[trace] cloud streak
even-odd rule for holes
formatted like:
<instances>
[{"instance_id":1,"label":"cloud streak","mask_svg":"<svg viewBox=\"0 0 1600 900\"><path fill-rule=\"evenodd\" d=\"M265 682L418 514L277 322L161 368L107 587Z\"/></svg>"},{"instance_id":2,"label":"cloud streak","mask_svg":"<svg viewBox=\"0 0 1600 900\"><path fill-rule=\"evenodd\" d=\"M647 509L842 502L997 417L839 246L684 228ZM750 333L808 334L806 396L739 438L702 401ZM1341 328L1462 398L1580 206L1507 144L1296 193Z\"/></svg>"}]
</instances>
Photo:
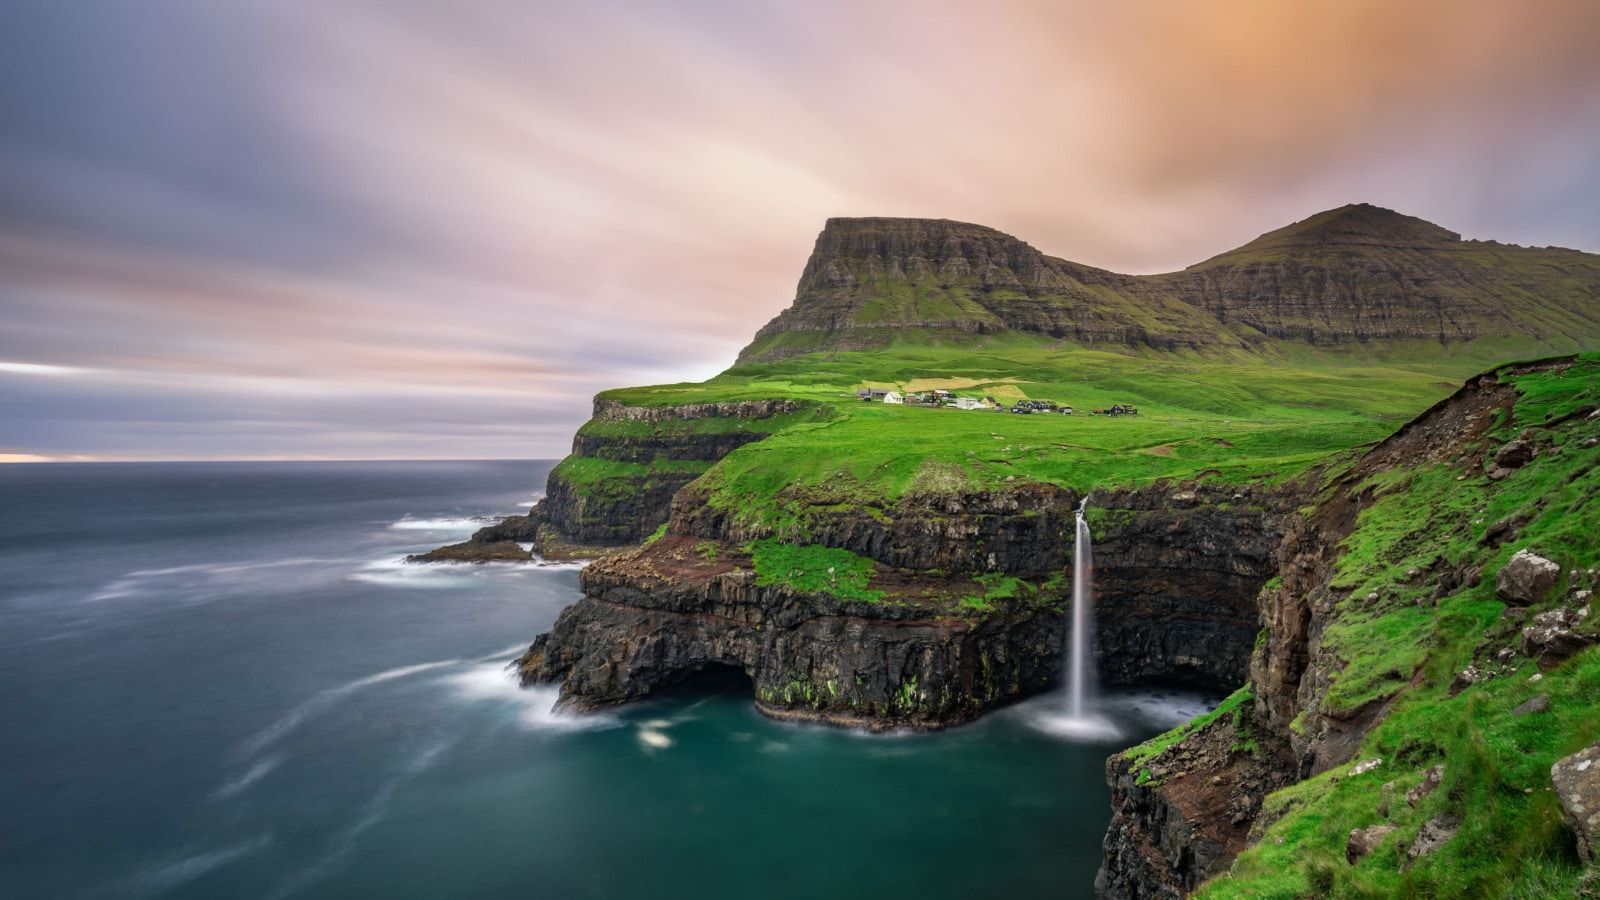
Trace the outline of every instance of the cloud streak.
<instances>
[{"instance_id":1,"label":"cloud streak","mask_svg":"<svg viewBox=\"0 0 1600 900\"><path fill-rule=\"evenodd\" d=\"M105 456L560 456L595 391L623 384L704 377L726 365L751 333L785 305L821 221L832 215L938 216L980 222L1014 233L1050 253L1125 272L1177 269L1319 209L1365 200L1431 219L1473 237L1600 249L1600 55L1600 9L1587 2L1316 2L1131 0L1125 3L792 2L750 3L303 2L154 0L95 9L31 0L0 13L0 361L87 370L58 380L0 366L0 402L8 414L0 455Z\"/></svg>"}]
</instances>

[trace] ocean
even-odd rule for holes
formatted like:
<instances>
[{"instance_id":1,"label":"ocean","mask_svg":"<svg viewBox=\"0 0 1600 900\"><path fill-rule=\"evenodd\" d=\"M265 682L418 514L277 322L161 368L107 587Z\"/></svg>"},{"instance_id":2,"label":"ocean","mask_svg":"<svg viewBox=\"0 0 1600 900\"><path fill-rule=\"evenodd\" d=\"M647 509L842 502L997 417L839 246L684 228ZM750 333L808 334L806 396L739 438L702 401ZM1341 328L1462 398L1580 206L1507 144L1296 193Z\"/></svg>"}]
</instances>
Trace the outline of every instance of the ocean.
<instances>
[{"instance_id":1,"label":"ocean","mask_svg":"<svg viewBox=\"0 0 1600 900\"><path fill-rule=\"evenodd\" d=\"M676 694L593 716L555 714L553 689L518 689L506 665L579 594L576 565L411 565L402 556L467 537L485 517L525 511L543 484L551 462L442 462L22 464L0 466L0 896L8 898L856 898L1090 897L1109 811L1103 764L1107 754L1203 711L1218 698L1160 690L1106 694L1117 733L1072 737L1058 728L1064 697L1047 694L942 733L876 735L767 721L737 694Z\"/></svg>"}]
</instances>

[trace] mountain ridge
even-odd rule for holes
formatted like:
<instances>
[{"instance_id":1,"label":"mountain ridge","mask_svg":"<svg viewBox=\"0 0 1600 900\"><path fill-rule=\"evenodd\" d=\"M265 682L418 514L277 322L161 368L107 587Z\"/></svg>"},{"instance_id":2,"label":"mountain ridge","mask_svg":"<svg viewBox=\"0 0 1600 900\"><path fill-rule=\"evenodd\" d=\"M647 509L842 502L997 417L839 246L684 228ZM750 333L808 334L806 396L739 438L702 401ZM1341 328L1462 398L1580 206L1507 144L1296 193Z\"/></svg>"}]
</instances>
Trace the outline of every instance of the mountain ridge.
<instances>
[{"instance_id":1,"label":"mountain ridge","mask_svg":"<svg viewBox=\"0 0 1600 900\"><path fill-rule=\"evenodd\" d=\"M1382 342L1423 342L1445 346L1485 340L1512 342L1512 355L1575 351L1600 341L1600 254L1466 240L1439 225L1369 204L1352 204L1305 218L1178 271L1152 275L1125 275L1048 255L1012 235L981 225L944 219L828 218L801 275L793 303L758 331L735 365L770 362L814 352L875 349L897 343L977 343L994 335L1029 335L1120 352L1169 351L1262 355L1311 348L1338 353L1356 347L1389 355Z\"/></svg>"}]
</instances>

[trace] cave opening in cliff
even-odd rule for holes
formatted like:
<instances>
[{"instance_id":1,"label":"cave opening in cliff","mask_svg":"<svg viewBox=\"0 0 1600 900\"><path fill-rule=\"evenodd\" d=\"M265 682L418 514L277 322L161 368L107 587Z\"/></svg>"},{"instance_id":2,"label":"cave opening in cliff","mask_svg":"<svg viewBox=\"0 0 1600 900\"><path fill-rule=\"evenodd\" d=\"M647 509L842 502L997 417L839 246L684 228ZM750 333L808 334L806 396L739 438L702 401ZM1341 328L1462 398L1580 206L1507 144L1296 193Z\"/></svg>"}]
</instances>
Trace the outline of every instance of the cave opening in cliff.
<instances>
[{"instance_id":1,"label":"cave opening in cliff","mask_svg":"<svg viewBox=\"0 0 1600 900\"><path fill-rule=\"evenodd\" d=\"M656 698L700 699L708 696L729 695L752 697L755 693L753 681L740 665L718 662L708 662L697 668L683 672L671 683L652 691L649 696Z\"/></svg>"}]
</instances>

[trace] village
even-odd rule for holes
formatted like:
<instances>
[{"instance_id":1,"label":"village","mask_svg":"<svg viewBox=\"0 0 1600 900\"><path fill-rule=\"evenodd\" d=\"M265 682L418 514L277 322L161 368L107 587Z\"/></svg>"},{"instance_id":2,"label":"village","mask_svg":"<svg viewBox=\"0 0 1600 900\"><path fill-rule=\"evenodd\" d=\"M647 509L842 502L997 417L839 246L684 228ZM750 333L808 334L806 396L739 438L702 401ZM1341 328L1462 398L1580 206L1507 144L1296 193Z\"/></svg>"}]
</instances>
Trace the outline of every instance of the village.
<instances>
[{"instance_id":1,"label":"village","mask_svg":"<svg viewBox=\"0 0 1600 900\"><path fill-rule=\"evenodd\" d=\"M881 402L886 404L969 410L1009 411L1014 414L1052 413L1072 416L1075 412L1073 407L1042 399L1018 399L1009 408L991 396L980 397L959 396L948 390L936 390L903 393L892 389L862 388L855 392L856 398L863 402ZM1091 410L1088 414L1114 416L1137 415L1137 408L1127 404L1115 404L1108 408Z\"/></svg>"}]
</instances>

